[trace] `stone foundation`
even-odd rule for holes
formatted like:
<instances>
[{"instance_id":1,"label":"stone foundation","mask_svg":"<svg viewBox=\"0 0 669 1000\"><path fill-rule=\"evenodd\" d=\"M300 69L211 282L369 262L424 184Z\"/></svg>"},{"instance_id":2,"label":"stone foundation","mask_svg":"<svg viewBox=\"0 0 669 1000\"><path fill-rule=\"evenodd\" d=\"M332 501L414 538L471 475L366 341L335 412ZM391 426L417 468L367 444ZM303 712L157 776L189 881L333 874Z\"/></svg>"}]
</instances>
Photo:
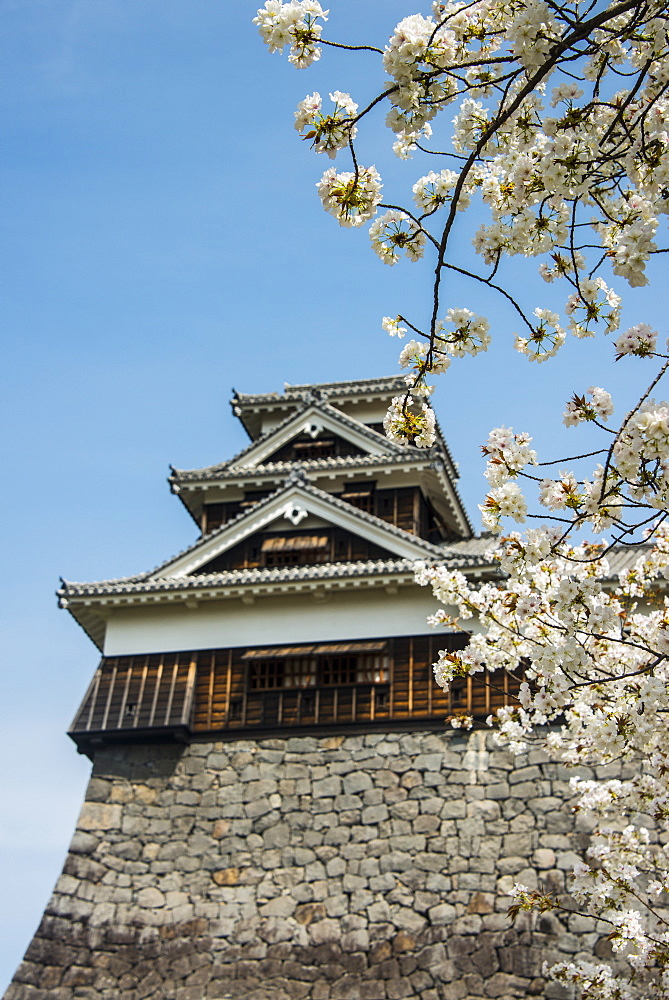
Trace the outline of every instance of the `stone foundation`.
<instances>
[{"instance_id":1,"label":"stone foundation","mask_svg":"<svg viewBox=\"0 0 669 1000\"><path fill-rule=\"evenodd\" d=\"M541 978L542 964L579 954L607 956L609 946L591 922L572 914L561 921L552 914L512 925L505 914L514 881L563 892L567 873L588 839L569 812L568 774L536 755L517 759L492 746L486 732L440 735L428 732L168 745L119 746L100 749L68 857L41 924L4 1000L289 1000L368 1000L557 997L564 994Z\"/></svg>"}]
</instances>

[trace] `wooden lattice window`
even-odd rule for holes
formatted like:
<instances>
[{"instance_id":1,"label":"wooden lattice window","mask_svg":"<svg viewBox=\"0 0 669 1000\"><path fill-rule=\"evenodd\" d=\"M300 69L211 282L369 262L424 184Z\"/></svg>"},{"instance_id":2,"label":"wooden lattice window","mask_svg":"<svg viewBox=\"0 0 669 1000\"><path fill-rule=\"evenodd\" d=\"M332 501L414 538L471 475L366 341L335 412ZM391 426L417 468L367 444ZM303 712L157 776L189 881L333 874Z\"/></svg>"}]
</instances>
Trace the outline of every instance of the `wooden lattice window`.
<instances>
[{"instance_id":1,"label":"wooden lattice window","mask_svg":"<svg viewBox=\"0 0 669 1000\"><path fill-rule=\"evenodd\" d=\"M354 482L349 485L345 491L340 494L341 499L364 511L370 513L374 513L374 492L375 482Z\"/></svg>"},{"instance_id":2,"label":"wooden lattice window","mask_svg":"<svg viewBox=\"0 0 669 1000\"><path fill-rule=\"evenodd\" d=\"M357 679L357 657L353 656L333 656L329 657L324 657L319 663L322 682L325 685L342 685L355 683Z\"/></svg>"},{"instance_id":3,"label":"wooden lattice window","mask_svg":"<svg viewBox=\"0 0 669 1000\"><path fill-rule=\"evenodd\" d=\"M266 660L258 660L251 663L249 669L249 687L253 690L269 690L283 687L284 683L284 661L280 659L268 659Z\"/></svg>"},{"instance_id":4,"label":"wooden lattice window","mask_svg":"<svg viewBox=\"0 0 669 1000\"><path fill-rule=\"evenodd\" d=\"M336 456L336 444L334 438L323 438L323 439L308 441L294 441L293 446L296 460L304 459L302 460L321 459Z\"/></svg>"},{"instance_id":5,"label":"wooden lattice window","mask_svg":"<svg viewBox=\"0 0 669 1000\"><path fill-rule=\"evenodd\" d=\"M327 560L330 552L330 534L320 535L294 535L265 537L261 545L261 560L264 566L302 565L323 562Z\"/></svg>"},{"instance_id":6,"label":"wooden lattice window","mask_svg":"<svg viewBox=\"0 0 669 1000\"><path fill-rule=\"evenodd\" d=\"M314 659L295 657L274 658L251 660L249 667L249 686L251 690L270 690L280 688L301 688L314 686L316 682L316 674L315 663Z\"/></svg>"}]
</instances>

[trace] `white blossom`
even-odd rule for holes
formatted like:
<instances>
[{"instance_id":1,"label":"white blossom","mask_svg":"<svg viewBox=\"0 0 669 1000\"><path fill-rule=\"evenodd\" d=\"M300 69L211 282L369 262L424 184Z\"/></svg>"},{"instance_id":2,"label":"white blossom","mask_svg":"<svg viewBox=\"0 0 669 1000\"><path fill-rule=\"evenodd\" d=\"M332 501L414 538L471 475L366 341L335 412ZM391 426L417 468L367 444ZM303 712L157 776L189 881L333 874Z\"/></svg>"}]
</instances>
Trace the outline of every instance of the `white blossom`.
<instances>
[{"instance_id":1,"label":"white blossom","mask_svg":"<svg viewBox=\"0 0 669 1000\"><path fill-rule=\"evenodd\" d=\"M384 215L377 217L372 224L369 231L373 249L386 264L394 265L399 259L400 252L404 252L410 260L415 261L423 257L425 241L425 234L412 219L404 213L396 210L389 210Z\"/></svg>"},{"instance_id":2,"label":"white blossom","mask_svg":"<svg viewBox=\"0 0 669 1000\"><path fill-rule=\"evenodd\" d=\"M322 31L322 26L316 19L327 20L328 11L324 11L317 0L291 0L285 4L277 0L267 0L264 8L259 9L253 23L257 24L263 41L267 44L270 52L282 51L286 44L290 46L289 60L298 68L304 68L320 58L321 50L317 44Z\"/></svg>"},{"instance_id":3,"label":"white blossom","mask_svg":"<svg viewBox=\"0 0 669 1000\"><path fill-rule=\"evenodd\" d=\"M651 353L655 350L658 333L645 323L640 323L630 328L620 335L615 342L615 350L620 355L632 354L642 357Z\"/></svg>"},{"instance_id":4,"label":"white blossom","mask_svg":"<svg viewBox=\"0 0 669 1000\"><path fill-rule=\"evenodd\" d=\"M325 209L337 218L341 226L356 227L362 224L375 214L376 208L381 199L381 179L374 166L367 168L361 168L356 172L347 172L337 173L333 167L326 171L317 185L318 192Z\"/></svg>"},{"instance_id":5,"label":"white blossom","mask_svg":"<svg viewBox=\"0 0 669 1000\"><path fill-rule=\"evenodd\" d=\"M358 107L348 94L337 91L329 95L335 106L331 114L323 114L320 94L315 92L299 103L295 115L295 128L303 138L312 140L312 147L317 152L325 152L330 158L334 158L339 150L349 144L356 137L357 129L352 120Z\"/></svg>"},{"instance_id":6,"label":"white blossom","mask_svg":"<svg viewBox=\"0 0 669 1000\"><path fill-rule=\"evenodd\" d=\"M352 172L327 171L317 187L325 208L344 226L357 226L376 214L382 184L375 168L360 167L353 144L366 116L384 105L393 153L406 161L423 146L430 162L370 227L371 246L384 262L394 264L402 251L415 261L425 252L436 272L424 317L383 317L383 330L400 338L415 332L399 354L407 392L394 398L383 425L392 441L428 448L437 440L427 375L455 369L460 358L485 352L490 342L490 321L474 312L478 288L501 290L523 319L514 346L532 361L543 364L559 353L569 331L580 341L620 330L623 286L644 287L652 259L665 245L669 205L669 54L666 9L659 3L589 8L540 0L435 2L428 11L402 18L382 51L384 81L361 115L348 94L332 91L333 111L325 114L318 93L299 104L295 127L317 152L352 156ZM491 717L498 741L517 754L535 746L565 766L628 763L627 777L574 782L575 808L596 820L588 852L574 869L569 888L577 912L606 920L617 966L578 957L555 964L548 974L589 1000L649 1000L669 995L669 936L650 908L669 890L669 603L669 404L646 391L612 429L613 399L603 387L577 389L563 411L563 423L600 438L578 450L581 457L554 463L535 477L537 458L530 436L499 425L484 447L488 493L481 507L483 524L495 535L530 516L524 481L535 478L546 524L504 535L489 556L487 581L477 583L445 564L417 568L417 582L432 586L438 606L430 626L463 629L462 622L476 622L466 650L440 652L434 666L436 682L446 689L457 676L507 669L517 678L517 699ZM290 60L300 67L318 58L324 12L317 3L269 1L255 20L272 52L290 46ZM615 353L662 363L657 331L641 321L615 337ZM507 283L504 266L530 260L550 287L551 300L531 311L522 278ZM442 303L454 271L473 280L472 302L444 311ZM516 885L512 905L527 911L554 905L541 891ZM619 538L636 555L615 578L606 557L607 545ZM598 27L580 37L584 17L598 18ZM472 724L465 712L447 720L456 728ZM596 539L575 544L573 533L582 529ZM657 838L643 829L649 815L657 825Z\"/></svg>"}]
</instances>

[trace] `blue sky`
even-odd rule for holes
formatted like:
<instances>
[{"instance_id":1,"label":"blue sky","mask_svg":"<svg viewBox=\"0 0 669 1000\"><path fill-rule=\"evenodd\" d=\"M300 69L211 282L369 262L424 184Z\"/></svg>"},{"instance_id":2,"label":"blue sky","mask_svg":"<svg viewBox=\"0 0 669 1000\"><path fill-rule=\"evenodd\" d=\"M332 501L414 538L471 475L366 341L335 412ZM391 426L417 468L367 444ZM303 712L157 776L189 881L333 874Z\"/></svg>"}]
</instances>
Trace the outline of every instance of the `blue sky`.
<instances>
[{"instance_id":1,"label":"blue sky","mask_svg":"<svg viewBox=\"0 0 669 1000\"><path fill-rule=\"evenodd\" d=\"M53 598L59 577L92 581L149 569L194 539L194 525L164 482L170 462L185 469L221 461L243 446L246 438L228 408L231 387L247 392L280 390L282 383L371 377L395 372L397 345L380 331L381 316L402 311L422 322L430 306L430 274L427 265L383 266L370 251L366 233L341 229L320 207L314 185L329 162L313 156L291 128L296 102L312 91L348 90L361 103L375 94L376 56L328 53L310 70L297 72L282 57L268 55L250 21L258 4L242 0L4 0L2 114L6 139L3 251L4 471L3 677L0 703L5 751L0 787L0 878L4 891L0 935L0 988L10 976L31 937L63 860L90 768L64 734L97 663L97 651ZM462 474L462 492L473 520L484 486L478 448L493 424L532 430L548 455L581 447L585 439L559 429L564 400L592 383L615 389L628 401L643 378L643 364L614 365L610 343L573 343L553 366L532 367L509 349L515 325L506 307L457 281L444 302L488 312L496 339L489 356L464 362L442 379L435 407ZM327 37L382 45L399 18L418 8L406 0L333 0ZM402 201L423 167L394 160L380 114L359 144L362 163L375 163L385 179L387 200ZM643 319L665 329L662 297L642 290L629 297L628 324ZM533 304L548 304L546 285L533 279L534 265L520 262L509 271L512 281L537 291Z\"/></svg>"}]
</instances>

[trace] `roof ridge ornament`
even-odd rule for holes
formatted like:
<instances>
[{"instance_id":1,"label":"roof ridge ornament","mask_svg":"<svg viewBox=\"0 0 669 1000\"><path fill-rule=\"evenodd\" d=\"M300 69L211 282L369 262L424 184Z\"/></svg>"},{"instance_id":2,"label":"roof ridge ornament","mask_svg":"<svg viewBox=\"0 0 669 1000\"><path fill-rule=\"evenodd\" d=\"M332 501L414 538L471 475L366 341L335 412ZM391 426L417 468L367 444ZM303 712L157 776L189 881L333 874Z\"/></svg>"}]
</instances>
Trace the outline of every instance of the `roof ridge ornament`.
<instances>
[{"instance_id":1,"label":"roof ridge ornament","mask_svg":"<svg viewBox=\"0 0 669 1000\"><path fill-rule=\"evenodd\" d=\"M307 486L309 483L309 479L303 466L298 464L293 467L286 479L284 485L286 487L295 485L300 486Z\"/></svg>"},{"instance_id":2,"label":"roof ridge ornament","mask_svg":"<svg viewBox=\"0 0 669 1000\"><path fill-rule=\"evenodd\" d=\"M325 401L328 399L328 394L325 390L315 387L314 387L302 394L302 398L305 403L310 404Z\"/></svg>"}]
</instances>

